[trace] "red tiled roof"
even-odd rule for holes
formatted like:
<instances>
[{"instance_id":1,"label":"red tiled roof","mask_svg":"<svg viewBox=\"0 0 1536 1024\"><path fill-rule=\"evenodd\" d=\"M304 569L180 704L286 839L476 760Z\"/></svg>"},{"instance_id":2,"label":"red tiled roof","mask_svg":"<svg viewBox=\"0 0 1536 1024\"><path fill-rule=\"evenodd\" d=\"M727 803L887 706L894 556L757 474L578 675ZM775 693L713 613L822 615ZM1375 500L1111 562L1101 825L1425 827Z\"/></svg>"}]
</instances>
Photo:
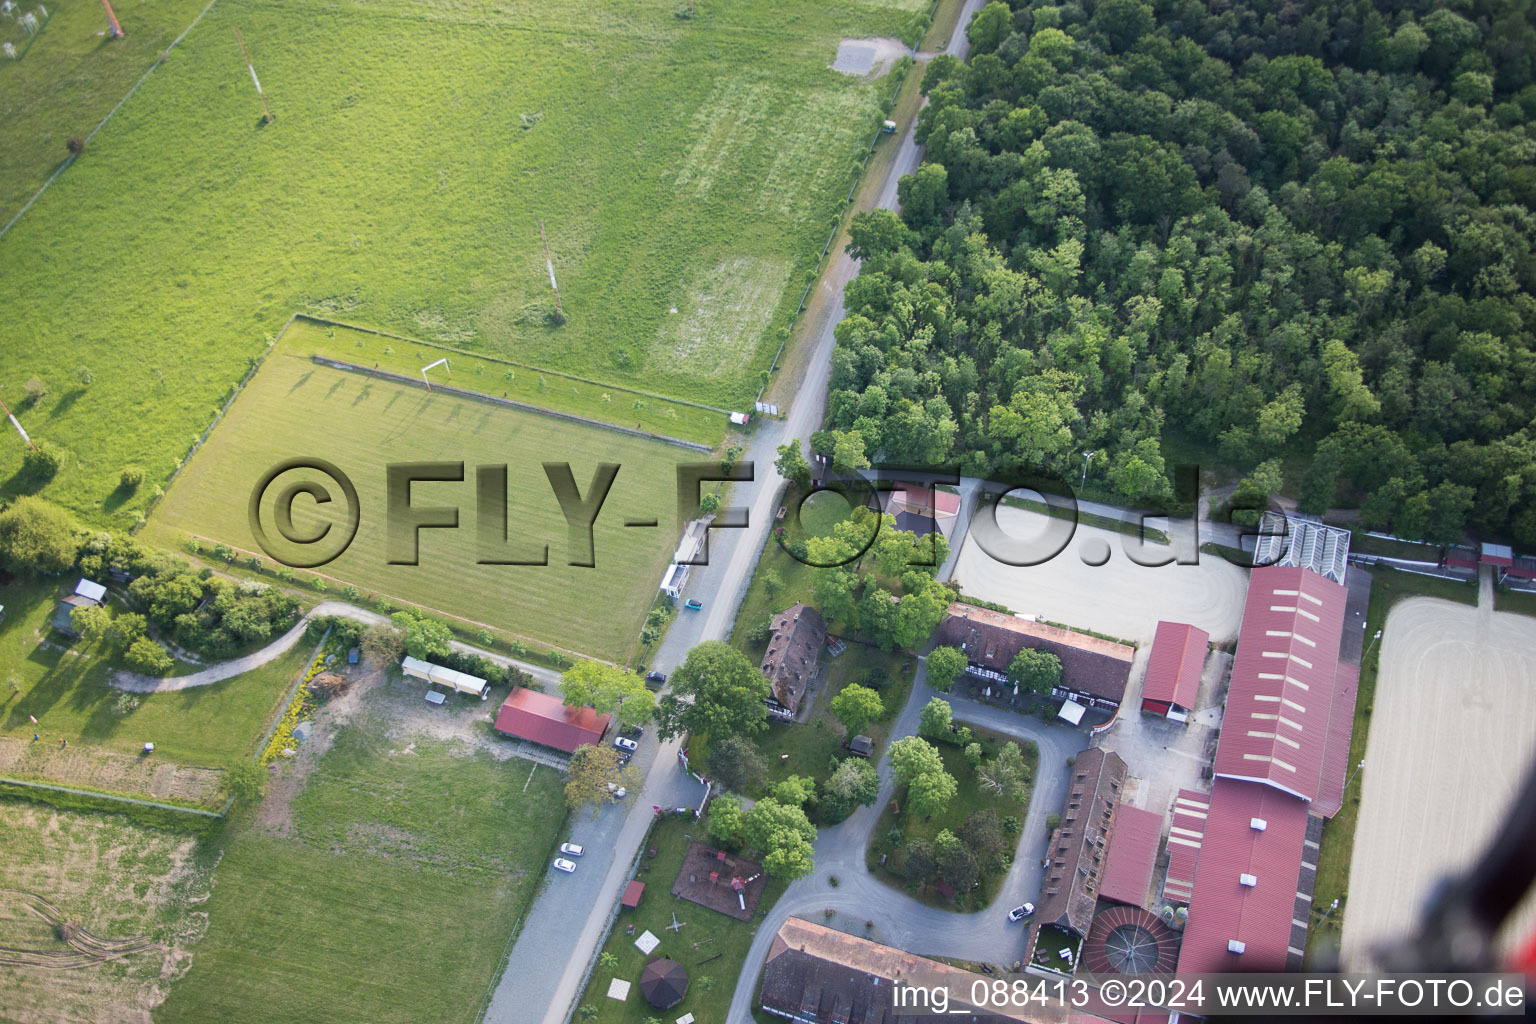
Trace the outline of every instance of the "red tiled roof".
<instances>
[{"instance_id":1,"label":"red tiled roof","mask_svg":"<svg viewBox=\"0 0 1536 1024\"><path fill-rule=\"evenodd\" d=\"M911 511L931 509L935 518L945 518L957 515L960 507L960 498L958 494L929 488L904 485L892 490L891 503L904 505Z\"/></svg>"},{"instance_id":2,"label":"red tiled roof","mask_svg":"<svg viewBox=\"0 0 1536 1024\"><path fill-rule=\"evenodd\" d=\"M1322 775L1319 793L1311 808L1312 813L1325 817L1332 817L1342 806L1343 792L1350 768L1349 751L1359 678L1359 667L1341 664L1337 670L1322 767Z\"/></svg>"},{"instance_id":3,"label":"red tiled roof","mask_svg":"<svg viewBox=\"0 0 1536 1024\"><path fill-rule=\"evenodd\" d=\"M1308 820L1308 803L1269 786L1218 778L1214 785L1177 972L1276 972L1286 967ZM1241 954L1228 950L1233 939L1244 944ZM1263 820L1263 830L1254 827L1254 818ZM1255 884L1244 885L1244 876L1251 876Z\"/></svg>"},{"instance_id":4,"label":"red tiled roof","mask_svg":"<svg viewBox=\"0 0 1536 1024\"><path fill-rule=\"evenodd\" d=\"M1145 675L1142 698L1176 704L1185 709L1193 709L1198 690L1209 638L1208 632L1188 624L1160 621L1157 627Z\"/></svg>"},{"instance_id":5,"label":"red tiled roof","mask_svg":"<svg viewBox=\"0 0 1536 1024\"><path fill-rule=\"evenodd\" d=\"M494 725L495 730L514 737L535 742L572 753L579 747L600 742L612 718L611 714L600 714L590 707L569 707L557 698L523 687L513 690L501 707Z\"/></svg>"},{"instance_id":6,"label":"red tiled roof","mask_svg":"<svg viewBox=\"0 0 1536 1024\"><path fill-rule=\"evenodd\" d=\"M1014 657L1025 647L1049 651L1060 659L1063 671L1061 686L1066 689L1088 694L1118 704L1123 697L1136 649L1119 643L955 601L936 633L939 644L963 647L970 663L1005 674Z\"/></svg>"},{"instance_id":7,"label":"red tiled roof","mask_svg":"<svg viewBox=\"0 0 1536 1024\"><path fill-rule=\"evenodd\" d=\"M1121 803L1115 813L1113 839L1108 852L1099 891L1099 896L1139 907L1146 902L1161 838L1163 819L1161 814Z\"/></svg>"},{"instance_id":8,"label":"red tiled roof","mask_svg":"<svg viewBox=\"0 0 1536 1024\"><path fill-rule=\"evenodd\" d=\"M1192 894L1195 874L1209 810L1210 795L1194 790L1180 790L1175 796L1171 811L1168 841L1169 862L1164 888L1164 899L1173 902L1188 902Z\"/></svg>"},{"instance_id":9,"label":"red tiled roof","mask_svg":"<svg viewBox=\"0 0 1536 1024\"><path fill-rule=\"evenodd\" d=\"M645 889L645 884L636 880L632 880L628 882L621 900L621 906L628 908L637 908Z\"/></svg>"},{"instance_id":10,"label":"red tiled roof","mask_svg":"<svg viewBox=\"0 0 1536 1024\"><path fill-rule=\"evenodd\" d=\"M1252 570L1214 771L1219 776L1261 782L1309 801L1319 796L1347 592L1344 587L1304 568L1275 566Z\"/></svg>"}]
</instances>

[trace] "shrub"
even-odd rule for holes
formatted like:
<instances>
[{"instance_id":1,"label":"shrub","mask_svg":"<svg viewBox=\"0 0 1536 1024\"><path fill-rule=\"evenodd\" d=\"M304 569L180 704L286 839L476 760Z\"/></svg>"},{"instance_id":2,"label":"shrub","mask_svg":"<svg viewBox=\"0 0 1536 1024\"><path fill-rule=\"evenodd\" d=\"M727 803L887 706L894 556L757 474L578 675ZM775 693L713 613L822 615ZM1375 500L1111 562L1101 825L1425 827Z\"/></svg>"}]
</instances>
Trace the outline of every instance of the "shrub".
<instances>
[{"instance_id":1,"label":"shrub","mask_svg":"<svg viewBox=\"0 0 1536 1024\"><path fill-rule=\"evenodd\" d=\"M167 676L174 666L172 658L159 644L147 637L140 637L129 646L124 656L124 662L131 669L146 675L157 676Z\"/></svg>"},{"instance_id":2,"label":"shrub","mask_svg":"<svg viewBox=\"0 0 1536 1024\"><path fill-rule=\"evenodd\" d=\"M41 440L36 442L36 446L23 453L21 470L19 476L24 483L31 486L40 486L52 480L64 463L65 450L49 441Z\"/></svg>"},{"instance_id":3,"label":"shrub","mask_svg":"<svg viewBox=\"0 0 1536 1024\"><path fill-rule=\"evenodd\" d=\"M36 376L28 378L23 387L24 393L24 403L29 406L34 405L46 396L48 392L46 384Z\"/></svg>"},{"instance_id":4,"label":"shrub","mask_svg":"<svg viewBox=\"0 0 1536 1024\"><path fill-rule=\"evenodd\" d=\"M144 478L144 471L138 465L130 464L121 470L119 484L120 489L126 492L133 492L139 487Z\"/></svg>"},{"instance_id":5,"label":"shrub","mask_svg":"<svg viewBox=\"0 0 1536 1024\"><path fill-rule=\"evenodd\" d=\"M771 618L759 622L750 628L746 636L748 643L754 646L759 646L766 643L771 629Z\"/></svg>"},{"instance_id":6,"label":"shrub","mask_svg":"<svg viewBox=\"0 0 1536 1024\"><path fill-rule=\"evenodd\" d=\"M66 143L66 148L71 155L78 155L83 152L85 145L85 140L77 136L71 136Z\"/></svg>"},{"instance_id":7,"label":"shrub","mask_svg":"<svg viewBox=\"0 0 1536 1024\"><path fill-rule=\"evenodd\" d=\"M1047 815L1045 826L1048 834L1054 833L1060 824L1060 814L1053 812Z\"/></svg>"},{"instance_id":8,"label":"shrub","mask_svg":"<svg viewBox=\"0 0 1536 1024\"><path fill-rule=\"evenodd\" d=\"M247 805L259 803L264 795L267 778L267 772L255 763L243 759L232 764L226 769L223 779L223 788L227 796L233 799L236 805Z\"/></svg>"},{"instance_id":9,"label":"shrub","mask_svg":"<svg viewBox=\"0 0 1536 1024\"><path fill-rule=\"evenodd\" d=\"M114 699L111 710L116 715L120 717L125 716L137 708L140 702L133 694L126 692L120 692Z\"/></svg>"}]
</instances>

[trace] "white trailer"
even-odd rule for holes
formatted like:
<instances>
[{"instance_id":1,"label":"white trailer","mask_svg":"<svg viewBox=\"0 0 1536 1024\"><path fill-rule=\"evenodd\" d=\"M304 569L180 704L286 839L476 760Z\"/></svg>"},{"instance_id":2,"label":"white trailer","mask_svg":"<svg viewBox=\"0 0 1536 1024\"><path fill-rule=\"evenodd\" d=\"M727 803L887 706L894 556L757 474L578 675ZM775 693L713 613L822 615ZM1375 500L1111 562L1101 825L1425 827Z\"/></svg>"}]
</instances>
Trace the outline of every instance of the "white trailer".
<instances>
[{"instance_id":1,"label":"white trailer","mask_svg":"<svg viewBox=\"0 0 1536 1024\"><path fill-rule=\"evenodd\" d=\"M457 692L476 695L483 700L488 699L490 684L484 679L414 658L406 655L402 663L402 669L406 676L419 679Z\"/></svg>"}]
</instances>

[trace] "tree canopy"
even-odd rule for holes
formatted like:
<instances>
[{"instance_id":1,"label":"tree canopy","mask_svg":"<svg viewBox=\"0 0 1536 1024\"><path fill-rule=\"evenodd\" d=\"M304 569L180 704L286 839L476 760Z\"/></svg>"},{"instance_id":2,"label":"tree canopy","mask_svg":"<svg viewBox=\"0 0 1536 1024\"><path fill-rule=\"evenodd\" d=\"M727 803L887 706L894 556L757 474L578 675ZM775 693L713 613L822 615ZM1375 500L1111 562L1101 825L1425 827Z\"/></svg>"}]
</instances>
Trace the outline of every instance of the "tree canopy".
<instances>
[{"instance_id":1,"label":"tree canopy","mask_svg":"<svg viewBox=\"0 0 1536 1024\"><path fill-rule=\"evenodd\" d=\"M659 730L664 738L696 732L707 733L714 741L733 735L753 735L767 728L767 708L764 702L769 695L768 683L757 667L740 652L722 641L707 641L691 649L683 664L672 674L669 692L657 703L656 714Z\"/></svg>"},{"instance_id":2,"label":"tree canopy","mask_svg":"<svg viewBox=\"0 0 1536 1024\"><path fill-rule=\"evenodd\" d=\"M74 563L78 547L73 522L64 510L41 499L31 496L21 496L0 514L0 567L19 576L63 572Z\"/></svg>"},{"instance_id":3,"label":"tree canopy","mask_svg":"<svg viewBox=\"0 0 1536 1024\"><path fill-rule=\"evenodd\" d=\"M1020 687L1021 691L1047 696L1062 679L1062 667L1059 657L1051 652L1024 647L1012 660L1006 674L1009 681Z\"/></svg>"},{"instance_id":4,"label":"tree canopy","mask_svg":"<svg viewBox=\"0 0 1536 1024\"><path fill-rule=\"evenodd\" d=\"M927 656L926 663L928 685L941 692L948 692L952 686L954 681L967 666L968 660L963 650L952 646L941 646L936 648Z\"/></svg>"},{"instance_id":5,"label":"tree canopy","mask_svg":"<svg viewBox=\"0 0 1536 1024\"><path fill-rule=\"evenodd\" d=\"M830 709L833 715L844 727L849 738L862 733L870 723L879 719L884 713L884 705L878 691L852 682L830 700Z\"/></svg>"},{"instance_id":6,"label":"tree canopy","mask_svg":"<svg viewBox=\"0 0 1536 1024\"><path fill-rule=\"evenodd\" d=\"M971 24L972 58L935 57L927 66L917 134L926 162L899 185L902 212L876 211L854 217L848 251L863 262L836 332L825 433L839 462L958 462L969 475L994 476L1034 465L1129 503L1159 501L1172 491L1162 442L1173 431L1258 493L1276 485L1262 464L1280 457L1311 464L1300 489L1302 511L1359 505L1366 525L1433 540L1453 539L1466 527L1536 545L1536 253L1536 176L1531 124L1536 115L1536 23L1529 0L1470 0L1452 7L1339 0L1296 6L1129 0L1047 6L991 2Z\"/></svg>"},{"instance_id":7,"label":"tree canopy","mask_svg":"<svg viewBox=\"0 0 1536 1024\"><path fill-rule=\"evenodd\" d=\"M655 699L641 677L618 667L595 661L581 661L562 673L560 688L564 703L571 706L589 706L600 713L613 714L621 727L631 727L649 722L653 714Z\"/></svg>"}]
</instances>

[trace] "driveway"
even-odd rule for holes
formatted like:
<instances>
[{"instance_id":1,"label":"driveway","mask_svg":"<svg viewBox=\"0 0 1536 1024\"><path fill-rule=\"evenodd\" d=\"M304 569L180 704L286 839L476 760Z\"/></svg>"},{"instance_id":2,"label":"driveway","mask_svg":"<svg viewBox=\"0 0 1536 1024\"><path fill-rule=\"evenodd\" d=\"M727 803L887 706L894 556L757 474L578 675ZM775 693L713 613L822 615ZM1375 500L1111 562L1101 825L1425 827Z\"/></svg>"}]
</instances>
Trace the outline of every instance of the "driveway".
<instances>
[{"instance_id":1,"label":"driveway","mask_svg":"<svg viewBox=\"0 0 1536 1024\"><path fill-rule=\"evenodd\" d=\"M820 830L815 844L816 868L812 874L793 883L759 926L737 984L728 1019L731 1024L750 1024L753 992L773 937L785 920L794 915L919 954L937 955L1010 965L1024 956L1027 927L1007 922L1006 910L1026 901L1038 902L1043 873L1041 862L1047 846L1046 817L1062 807L1068 782L1066 760L1088 746L1088 740L1077 730L1042 723L1039 719L934 691L926 683L926 660L920 658L912 694L892 728L891 740L915 734L922 709L934 696L943 696L953 707L954 720L1036 743L1040 751L1036 776L1013 864L993 904L983 912L963 914L928 906L880 882L866 867L864 854L870 833L895 790L888 762L883 758L878 768L882 783L875 805L860 808L841 824Z\"/></svg>"},{"instance_id":2,"label":"driveway","mask_svg":"<svg viewBox=\"0 0 1536 1024\"><path fill-rule=\"evenodd\" d=\"M622 821L598 826L612 842L594 842L577 874L602 880L572 899L553 882L540 894L528 916L483 1019L494 1024L563 1024L569 1015L647 830L651 804L667 804L659 795L673 794L681 776L676 757L680 741L652 745L648 740L633 761L647 773L634 807ZM705 606L700 612L681 610L659 647L650 667L670 674L699 642L727 638L769 531L783 481L774 466L779 445L792 438L808 439L824 418L835 326L844 316L842 293L859 268L845 253L836 252L821 277L806 310L812 325L813 348L805 355L805 370L783 420L759 419L742 458L755 464L754 481L733 488L733 500L748 500L748 527L740 529L714 529L708 535L707 564L693 567L684 597L698 597ZM896 209L899 178L915 171L923 155L908 124L877 192L876 207ZM948 50L962 57L969 44L963 31L984 0L967 0ZM754 978L761 959L748 969Z\"/></svg>"},{"instance_id":3,"label":"driveway","mask_svg":"<svg viewBox=\"0 0 1536 1024\"><path fill-rule=\"evenodd\" d=\"M254 652L186 675L174 677L155 677L115 670L108 680L113 687L139 693L163 692L201 687L231 678L267 664L293 647L303 635L311 618L331 616L346 618L370 625L387 623L387 617L376 612L340 601L323 601L299 620L295 626L266 646ZM552 669L511 658L458 641L452 641L454 649L483 657L499 665L517 667L550 689L559 684L560 674Z\"/></svg>"}]
</instances>

